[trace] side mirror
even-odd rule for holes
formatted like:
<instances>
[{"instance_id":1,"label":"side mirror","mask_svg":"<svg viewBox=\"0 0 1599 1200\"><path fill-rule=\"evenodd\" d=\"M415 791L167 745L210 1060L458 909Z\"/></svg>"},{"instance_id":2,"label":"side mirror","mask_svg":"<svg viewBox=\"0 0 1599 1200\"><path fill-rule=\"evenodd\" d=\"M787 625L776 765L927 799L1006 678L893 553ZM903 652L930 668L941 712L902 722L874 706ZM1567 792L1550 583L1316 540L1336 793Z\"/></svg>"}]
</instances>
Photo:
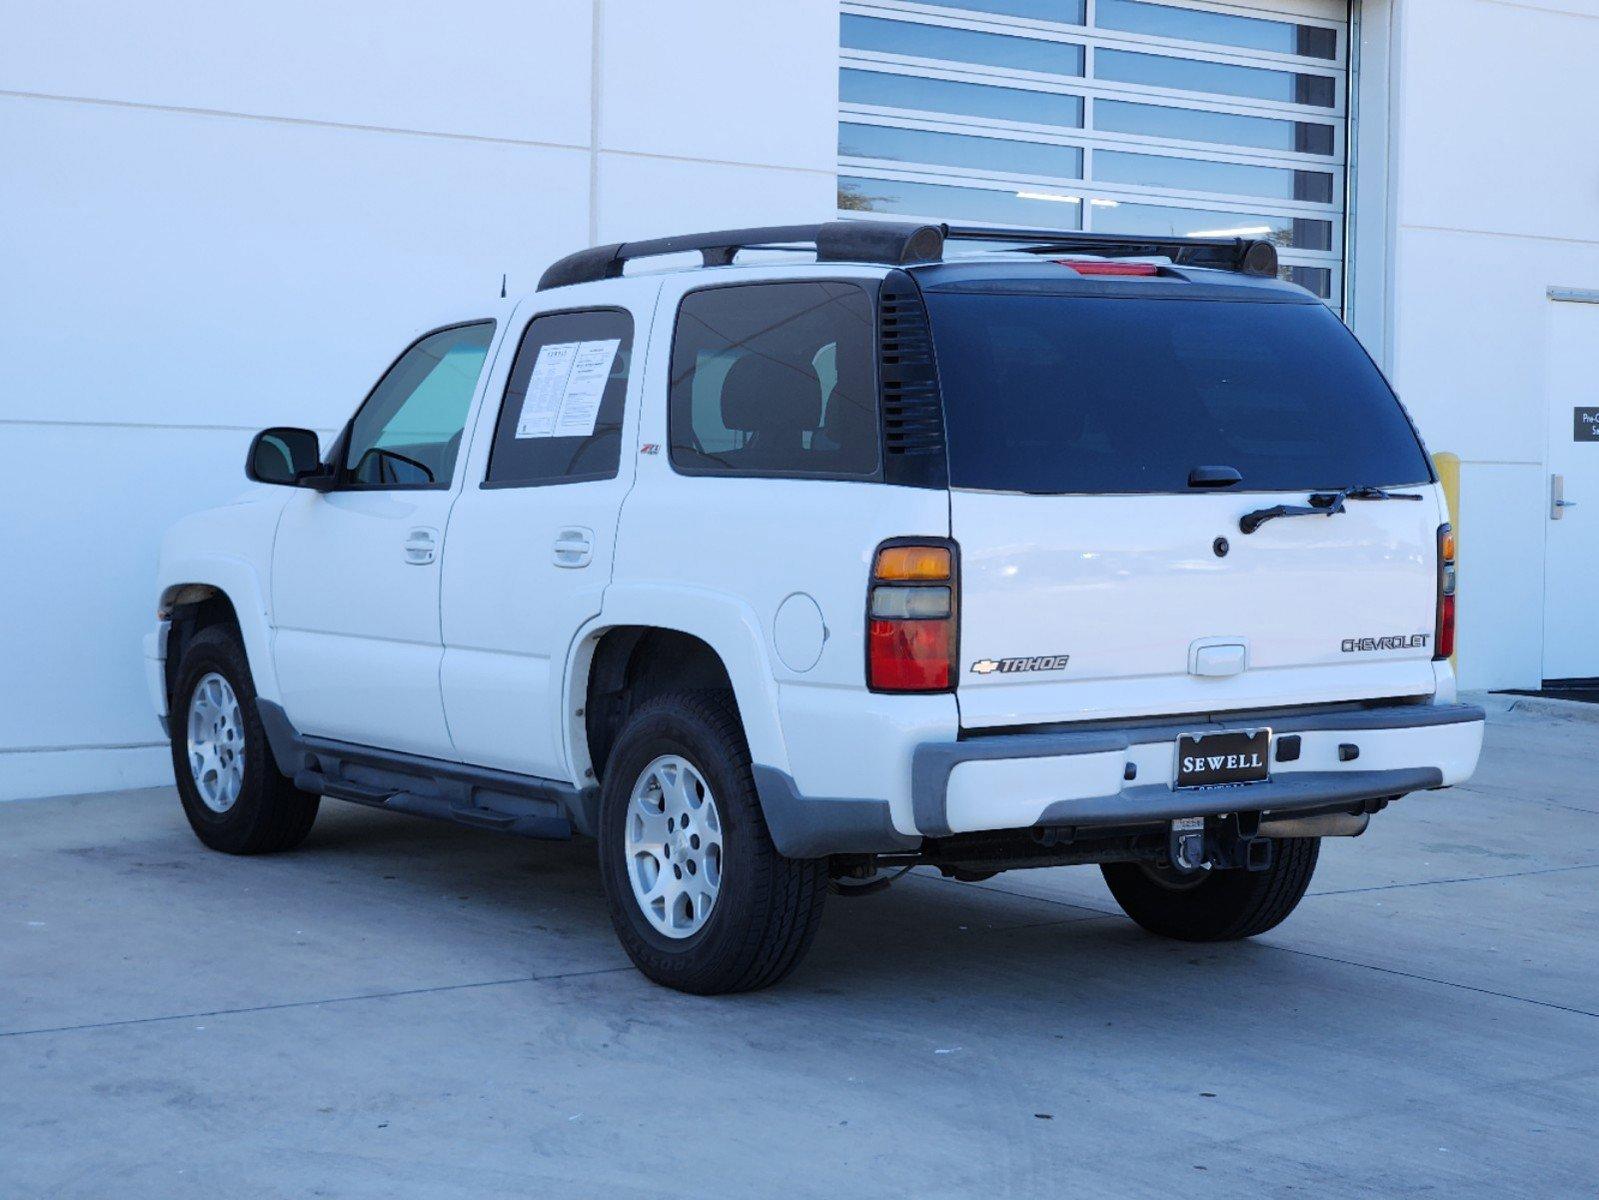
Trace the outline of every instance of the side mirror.
<instances>
[{"instance_id":1,"label":"side mirror","mask_svg":"<svg viewBox=\"0 0 1599 1200\"><path fill-rule=\"evenodd\" d=\"M273 427L258 433L250 443L245 468L246 477L255 482L291 486L311 486L311 479L321 474L319 441L314 431L290 427Z\"/></svg>"}]
</instances>

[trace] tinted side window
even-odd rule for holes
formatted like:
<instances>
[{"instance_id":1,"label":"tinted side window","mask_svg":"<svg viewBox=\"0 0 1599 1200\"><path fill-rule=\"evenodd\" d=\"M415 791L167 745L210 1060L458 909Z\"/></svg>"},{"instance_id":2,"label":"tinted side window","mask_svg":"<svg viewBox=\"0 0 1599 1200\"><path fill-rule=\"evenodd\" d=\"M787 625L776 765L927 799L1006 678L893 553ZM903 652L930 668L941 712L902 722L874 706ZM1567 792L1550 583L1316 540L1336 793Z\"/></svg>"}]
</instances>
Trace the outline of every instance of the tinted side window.
<instances>
[{"instance_id":1,"label":"tinted side window","mask_svg":"<svg viewBox=\"0 0 1599 1200\"><path fill-rule=\"evenodd\" d=\"M731 285L686 295L680 309L672 356L669 422L672 464L684 472L745 475L869 476L877 470L879 434L874 366L873 305L869 293L857 284L833 281Z\"/></svg>"},{"instance_id":2,"label":"tinted side window","mask_svg":"<svg viewBox=\"0 0 1599 1200\"><path fill-rule=\"evenodd\" d=\"M384 374L353 420L344 463L348 483L358 486L447 486L452 479L465 421L493 333L493 321L440 330L419 340Z\"/></svg>"},{"instance_id":3,"label":"tinted side window","mask_svg":"<svg viewBox=\"0 0 1599 1200\"><path fill-rule=\"evenodd\" d=\"M609 309L535 316L525 332L515 358L494 437L486 482L493 486L524 486L615 477L618 471L624 406L632 354L633 323L629 313Z\"/></svg>"}]
</instances>

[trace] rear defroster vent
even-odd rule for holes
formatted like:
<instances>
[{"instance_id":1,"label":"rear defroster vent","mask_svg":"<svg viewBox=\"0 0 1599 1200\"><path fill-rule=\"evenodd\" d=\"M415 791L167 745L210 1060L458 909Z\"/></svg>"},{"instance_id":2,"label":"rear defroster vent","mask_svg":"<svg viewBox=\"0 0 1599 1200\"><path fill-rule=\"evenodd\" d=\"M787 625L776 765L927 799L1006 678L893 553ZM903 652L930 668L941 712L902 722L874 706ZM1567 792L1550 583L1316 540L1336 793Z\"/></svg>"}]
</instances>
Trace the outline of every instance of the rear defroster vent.
<instances>
[{"instance_id":1,"label":"rear defroster vent","mask_svg":"<svg viewBox=\"0 0 1599 1200\"><path fill-rule=\"evenodd\" d=\"M927 312L914 281L902 271L885 277L879 296L879 373L886 482L909 486L942 487L947 483L943 418L934 354Z\"/></svg>"}]
</instances>

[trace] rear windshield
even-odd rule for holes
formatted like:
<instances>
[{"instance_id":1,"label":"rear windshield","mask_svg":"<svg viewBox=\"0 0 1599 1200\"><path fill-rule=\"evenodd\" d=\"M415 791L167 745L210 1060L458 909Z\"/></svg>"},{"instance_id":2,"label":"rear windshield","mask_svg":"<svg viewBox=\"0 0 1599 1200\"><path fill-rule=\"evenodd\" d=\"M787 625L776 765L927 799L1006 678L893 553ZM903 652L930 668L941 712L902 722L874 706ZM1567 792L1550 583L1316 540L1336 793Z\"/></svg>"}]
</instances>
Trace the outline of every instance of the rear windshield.
<instances>
[{"instance_id":1,"label":"rear windshield","mask_svg":"<svg viewBox=\"0 0 1599 1200\"><path fill-rule=\"evenodd\" d=\"M1347 328L1322 304L932 291L927 296L945 411L952 487L1046 493L1188 492L1190 471L1199 466L1230 466L1243 476L1233 490L1276 491L1419 484L1432 477L1418 438L1390 388Z\"/></svg>"}]
</instances>

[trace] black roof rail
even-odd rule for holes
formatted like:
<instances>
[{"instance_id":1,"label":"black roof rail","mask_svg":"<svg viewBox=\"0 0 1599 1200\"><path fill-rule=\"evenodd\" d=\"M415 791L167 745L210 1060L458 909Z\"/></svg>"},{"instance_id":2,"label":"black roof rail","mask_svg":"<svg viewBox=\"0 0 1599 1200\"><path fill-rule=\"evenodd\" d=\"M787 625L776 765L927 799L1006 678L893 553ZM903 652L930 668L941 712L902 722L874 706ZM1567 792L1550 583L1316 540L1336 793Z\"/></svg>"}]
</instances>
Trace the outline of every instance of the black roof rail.
<instances>
[{"instance_id":1,"label":"black roof rail","mask_svg":"<svg viewBox=\"0 0 1599 1200\"><path fill-rule=\"evenodd\" d=\"M942 260L945 240L1001 243L1036 254L1089 253L1109 257L1166 256L1175 264L1211 267L1255 275L1277 275L1277 248L1269 241L1241 238L1148 237L1096 232L957 226L870 220L841 220L815 224L760 227L700 233L590 247L557 260L540 277L538 291L621 276L629 260L698 251L705 266L729 265L741 249L814 249L818 261L878 263L897 266Z\"/></svg>"},{"instance_id":2,"label":"black roof rail","mask_svg":"<svg viewBox=\"0 0 1599 1200\"><path fill-rule=\"evenodd\" d=\"M945 240L1007 243L1033 254L1084 253L1113 257L1168 256L1174 264L1212 267L1246 274L1276 277L1278 270L1277 247L1269 241L1243 238L1151 237L1098 232L1000 228L944 225Z\"/></svg>"},{"instance_id":3,"label":"black roof rail","mask_svg":"<svg viewBox=\"0 0 1599 1200\"><path fill-rule=\"evenodd\" d=\"M761 248L776 249L814 249L818 261L850 261L897 265L940 261L944 236L940 226L916 223L855 220L803 225L773 226L680 235L658 239L596 246L573 253L555 262L541 275L538 290L622 276L626 262L640 258L698 251L705 266L729 265L740 250Z\"/></svg>"}]
</instances>

